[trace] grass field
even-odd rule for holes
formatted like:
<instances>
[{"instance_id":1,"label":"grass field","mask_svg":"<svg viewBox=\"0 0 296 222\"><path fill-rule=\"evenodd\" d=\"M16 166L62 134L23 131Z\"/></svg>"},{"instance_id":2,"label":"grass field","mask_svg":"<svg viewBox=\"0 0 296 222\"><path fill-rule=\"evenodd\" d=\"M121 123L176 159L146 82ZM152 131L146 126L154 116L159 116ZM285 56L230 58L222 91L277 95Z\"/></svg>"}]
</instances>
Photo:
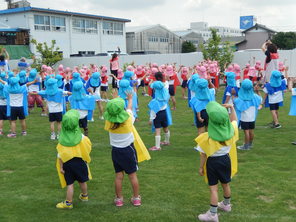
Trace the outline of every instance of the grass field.
<instances>
[{"instance_id":1,"label":"grass field","mask_svg":"<svg viewBox=\"0 0 296 222\"><path fill-rule=\"evenodd\" d=\"M186 101L177 96L177 110L172 112L174 125L170 128L171 132L171 146L165 147L160 151L151 153L152 160L140 163L138 174L142 199L142 206L137 208L128 203L132 193L127 177L125 178L123 191L125 199L125 205L119 209L113 205L114 191L113 181L114 175L108 133L103 130L103 121L99 120L96 112L95 122L89 123L89 136L93 144L91 169L94 179L88 182L90 199L87 203L78 201L79 190L77 183L73 210L59 210L55 208L56 203L65 199L65 191L60 188L55 166L57 141L49 141L50 134L48 118L40 116L40 109L35 108L27 120L28 133L26 137L18 136L14 139L0 137L0 148L1 152L0 165L0 221L120 221L196 221L196 215L207 210L209 205L209 190L202 177L198 176L199 154L193 150L197 130L193 125L193 112L187 107ZM281 129L274 129L266 128L266 124L272 120L268 109L260 110L256 125L254 147L249 151L238 151L239 170L237 175L231 182L233 211L229 213L220 213L220 221L234 222L253 221L263 222L268 221L296 221L296 166L295 162L296 148L290 142L296 140L295 129L296 118L288 115L291 94L287 92L284 108L280 108L280 117ZM154 137L148 125L147 105L149 97L139 96L140 103L139 122L134 123L147 147L154 145ZM244 132L240 131L240 140L238 144L242 144ZM5 122L5 132L8 132L8 123ZM217 101L222 101L220 91Z\"/></svg>"}]
</instances>

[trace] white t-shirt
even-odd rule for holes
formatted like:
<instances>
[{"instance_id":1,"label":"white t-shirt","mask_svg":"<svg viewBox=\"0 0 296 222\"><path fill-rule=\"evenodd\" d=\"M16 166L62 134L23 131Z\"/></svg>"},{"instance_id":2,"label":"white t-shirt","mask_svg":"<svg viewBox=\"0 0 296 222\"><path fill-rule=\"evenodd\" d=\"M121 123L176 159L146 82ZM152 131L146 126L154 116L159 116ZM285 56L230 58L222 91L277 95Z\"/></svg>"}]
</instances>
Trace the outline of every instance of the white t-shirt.
<instances>
[{"instance_id":1,"label":"white t-shirt","mask_svg":"<svg viewBox=\"0 0 296 222\"><path fill-rule=\"evenodd\" d=\"M242 112L241 111L241 116L240 120L244 122L254 122L255 120L255 116L256 110L255 106L252 106L250 107L246 110Z\"/></svg>"},{"instance_id":2,"label":"white t-shirt","mask_svg":"<svg viewBox=\"0 0 296 222\"><path fill-rule=\"evenodd\" d=\"M88 110L83 110L77 109L77 111L78 111L80 115L80 119L84 119L88 114Z\"/></svg>"},{"instance_id":3,"label":"white t-shirt","mask_svg":"<svg viewBox=\"0 0 296 222\"><path fill-rule=\"evenodd\" d=\"M6 100L7 99L1 99L0 97L0 106L6 106L7 105Z\"/></svg>"},{"instance_id":4,"label":"white t-shirt","mask_svg":"<svg viewBox=\"0 0 296 222\"><path fill-rule=\"evenodd\" d=\"M150 112L150 121L153 121L156 117L156 113L152 110ZM165 105L159 110L161 111L166 109L167 107L167 105Z\"/></svg>"},{"instance_id":5,"label":"white t-shirt","mask_svg":"<svg viewBox=\"0 0 296 222\"><path fill-rule=\"evenodd\" d=\"M109 132L110 144L112 146L118 148L124 148L128 146L132 143L134 142L134 137L132 132L130 133L122 134L118 134ZM132 123L134 123L135 118L133 116L132 110L128 110L130 109L126 110L128 113L132 118Z\"/></svg>"},{"instance_id":6,"label":"white t-shirt","mask_svg":"<svg viewBox=\"0 0 296 222\"><path fill-rule=\"evenodd\" d=\"M231 146L222 146L218 151L211 155L211 157L216 157L225 155L229 153ZM199 145L197 148L197 150L203 153L205 153Z\"/></svg>"},{"instance_id":7,"label":"white t-shirt","mask_svg":"<svg viewBox=\"0 0 296 222\"><path fill-rule=\"evenodd\" d=\"M268 93L267 89L268 88L264 87L263 92L267 94L268 94L269 105L270 104L275 104L283 101L283 93L282 91L278 91L271 95L269 94Z\"/></svg>"},{"instance_id":8,"label":"white t-shirt","mask_svg":"<svg viewBox=\"0 0 296 222\"><path fill-rule=\"evenodd\" d=\"M49 113L58 113L63 111L63 105L62 103L58 103L53 101L49 101L47 100L48 109ZM69 95L68 94L68 92L67 91L63 91L63 96Z\"/></svg>"},{"instance_id":9,"label":"white t-shirt","mask_svg":"<svg viewBox=\"0 0 296 222\"><path fill-rule=\"evenodd\" d=\"M23 105L23 93L19 94L9 94L10 102L10 106L13 107L22 107Z\"/></svg>"}]
</instances>

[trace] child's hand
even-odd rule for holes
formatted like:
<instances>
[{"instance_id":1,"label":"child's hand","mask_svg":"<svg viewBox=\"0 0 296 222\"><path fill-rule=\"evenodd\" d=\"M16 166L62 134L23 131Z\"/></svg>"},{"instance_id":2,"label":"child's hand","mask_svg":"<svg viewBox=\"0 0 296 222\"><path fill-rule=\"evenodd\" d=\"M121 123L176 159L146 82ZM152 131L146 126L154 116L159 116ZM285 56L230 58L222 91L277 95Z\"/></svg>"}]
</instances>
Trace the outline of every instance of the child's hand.
<instances>
[{"instance_id":1,"label":"child's hand","mask_svg":"<svg viewBox=\"0 0 296 222\"><path fill-rule=\"evenodd\" d=\"M60 168L60 172L63 174L65 174L65 170L64 172L63 168Z\"/></svg>"},{"instance_id":2,"label":"child's hand","mask_svg":"<svg viewBox=\"0 0 296 222\"><path fill-rule=\"evenodd\" d=\"M127 97L128 100L132 100L133 94L133 92L132 91L128 91L127 93L126 91Z\"/></svg>"},{"instance_id":3,"label":"child's hand","mask_svg":"<svg viewBox=\"0 0 296 222\"><path fill-rule=\"evenodd\" d=\"M231 104L222 104L223 107L228 108L233 108L233 105Z\"/></svg>"},{"instance_id":4,"label":"child's hand","mask_svg":"<svg viewBox=\"0 0 296 222\"><path fill-rule=\"evenodd\" d=\"M204 171L203 167L200 167L199 170L199 174L200 176L204 176Z\"/></svg>"},{"instance_id":5,"label":"child's hand","mask_svg":"<svg viewBox=\"0 0 296 222\"><path fill-rule=\"evenodd\" d=\"M204 121L204 119L202 118L198 118L199 122L203 123Z\"/></svg>"},{"instance_id":6,"label":"child's hand","mask_svg":"<svg viewBox=\"0 0 296 222\"><path fill-rule=\"evenodd\" d=\"M113 99L118 97L118 91L117 90L113 90L112 95L112 97Z\"/></svg>"},{"instance_id":7,"label":"child's hand","mask_svg":"<svg viewBox=\"0 0 296 222\"><path fill-rule=\"evenodd\" d=\"M147 123L151 126L152 125L152 121L150 121Z\"/></svg>"}]
</instances>

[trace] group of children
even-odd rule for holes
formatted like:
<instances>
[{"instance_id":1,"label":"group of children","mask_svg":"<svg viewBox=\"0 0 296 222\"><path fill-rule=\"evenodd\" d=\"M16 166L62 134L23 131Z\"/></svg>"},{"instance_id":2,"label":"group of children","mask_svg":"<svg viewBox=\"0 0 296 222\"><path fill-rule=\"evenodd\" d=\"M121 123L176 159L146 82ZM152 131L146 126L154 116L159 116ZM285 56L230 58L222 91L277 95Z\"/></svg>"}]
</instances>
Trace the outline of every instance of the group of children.
<instances>
[{"instance_id":1,"label":"group of children","mask_svg":"<svg viewBox=\"0 0 296 222\"><path fill-rule=\"evenodd\" d=\"M125 72L119 69L113 75L114 81L112 94L113 99L109 101L108 92L108 69L104 66L99 68L94 65L80 69L76 67L72 70L59 65L57 75L51 67L42 66L39 75L34 68L27 72L23 70L18 73L2 72L0 82L0 132L2 136L3 120L10 119L11 131L7 136L16 138L16 120L20 119L22 127L22 135L27 135L25 119L35 102L42 109L42 113L48 112L51 131L50 139L58 139L57 152L57 168L62 187L67 186L66 200L55 206L61 209L73 209L74 180L78 181L81 189L80 200L88 201L87 181L92 178L88 164L90 161L91 143L88 137L88 120L92 120L92 116L97 102L100 114L105 120L105 130L109 132L110 144L112 148L112 159L115 172L115 205L119 207L123 206L122 182L124 177L124 173L128 174L133 190L131 202L134 206L141 206L141 197L139 193L139 183L137 178L138 162L150 159L149 153L133 125L137 117L138 104L137 91L140 86L144 88L143 95L149 94L152 98L148 105L149 111L149 122L155 135L155 145L148 150L155 151L161 150L161 145L170 146L170 132L169 127L172 123L171 110L176 109L175 95L177 86L181 84L183 98L188 99L188 103L193 111L195 124L198 130L196 139L197 145L196 149L201 153L199 174L204 176L210 188L211 198L210 209L204 214L199 214L198 219L202 221L218 221L217 208L230 213L231 209L230 199L231 195L229 183L237 171L237 164L236 143L238 139L238 125L244 132L245 136L244 145L237 147L242 150L248 150L253 146L255 122L258 111L262 106L269 107L272 115L274 128L280 128L278 110L283 101L283 94L286 89L286 82L283 77L283 70L273 70L269 81L260 85L262 70L258 61L256 71L255 75L251 66L243 69L244 79L241 83L241 72L239 66L235 64L228 66L225 75L226 85L222 105L216 102L215 95L220 83L220 76L219 64L215 61L203 61L191 69L183 66L178 68L174 65L164 65L150 64L146 66L129 66ZM218 202L218 184L220 180L224 194L223 202ZM101 101L108 102L104 113ZM259 92L261 86L265 94L262 99ZM66 113L66 102L69 102L71 109ZM161 127L164 132L164 141L161 141ZM245 78L245 73L248 68L248 78ZM183 83L179 82L178 73L179 73ZM188 98L185 94L188 85ZM57 132L55 132L55 123L57 123ZM82 135L80 127L85 131ZM171 109L169 103L170 99L172 103Z\"/></svg>"}]
</instances>

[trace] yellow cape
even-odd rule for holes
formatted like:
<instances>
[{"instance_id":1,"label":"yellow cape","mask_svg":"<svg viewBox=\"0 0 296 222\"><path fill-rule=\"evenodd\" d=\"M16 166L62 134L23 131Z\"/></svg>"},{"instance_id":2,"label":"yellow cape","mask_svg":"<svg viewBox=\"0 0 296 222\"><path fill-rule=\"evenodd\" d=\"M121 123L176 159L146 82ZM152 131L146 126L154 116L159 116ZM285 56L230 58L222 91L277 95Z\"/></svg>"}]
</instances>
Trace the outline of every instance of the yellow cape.
<instances>
[{"instance_id":1,"label":"yellow cape","mask_svg":"<svg viewBox=\"0 0 296 222\"><path fill-rule=\"evenodd\" d=\"M91 142L88 137L84 136L81 141L80 143L75 146L71 147L62 146L61 144L58 144L56 148L58 152L59 156L56 162L56 166L60 182L62 188L66 187L66 182L64 176L60 171L60 165L59 158L62 160L63 164L64 163L70 160L75 157L82 158L87 164L88 169L89 179L92 179L92 177L88 163L89 164L91 161L90 155L91 149Z\"/></svg>"},{"instance_id":2,"label":"yellow cape","mask_svg":"<svg viewBox=\"0 0 296 222\"><path fill-rule=\"evenodd\" d=\"M239 138L237 123L236 121L232 121L232 123L234 130L234 136L230 139L226 141L225 142L226 145L231 147L229 154L231 162L231 177L232 177L237 173L238 169L237 157L236 142ZM207 132L198 136L195 140L205 153L207 157L211 156L212 155L220 149L223 145L220 143L209 138L208 134ZM206 165L205 163L204 168L205 181L207 184L208 180L206 172Z\"/></svg>"},{"instance_id":3,"label":"yellow cape","mask_svg":"<svg viewBox=\"0 0 296 222\"><path fill-rule=\"evenodd\" d=\"M114 130L111 129L113 123L110 122L106 120L104 129L112 133L123 134L132 132L134 136L134 144L137 154L137 158L139 163L140 162L151 159L150 155L146 147L138 133L136 129L133 125L132 122L132 117L130 116L128 120L121 124L120 127Z\"/></svg>"}]
</instances>

